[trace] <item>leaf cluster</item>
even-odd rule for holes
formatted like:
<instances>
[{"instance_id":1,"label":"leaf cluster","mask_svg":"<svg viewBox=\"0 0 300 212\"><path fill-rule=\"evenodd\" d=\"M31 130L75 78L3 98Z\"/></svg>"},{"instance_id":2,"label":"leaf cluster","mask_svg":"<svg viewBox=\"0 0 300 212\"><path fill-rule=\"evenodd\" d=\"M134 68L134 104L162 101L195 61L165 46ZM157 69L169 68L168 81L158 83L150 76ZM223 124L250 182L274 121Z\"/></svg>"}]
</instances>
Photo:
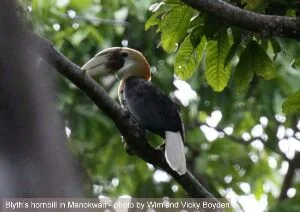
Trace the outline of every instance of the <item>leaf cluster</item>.
<instances>
[{"instance_id":1,"label":"leaf cluster","mask_svg":"<svg viewBox=\"0 0 300 212\"><path fill-rule=\"evenodd\" d=\"M258 78L264 80L269 80L276 79L279 74L276 69L277 64L281 62L278 58L278 54L284 54L286 51L283 41L276 38L266 38L262 35L242 30L227 24L210 13L202 13L197 11L177 0L166 0L166 1L152 5L150 9L154 12L145 25L146 30L152 27L157 26L156 32L161 34L161 47L168 53L175 53L174 72L181 80L187 80L192 77L195 71L203 71L205 80L215 92L222 92L227 86L234 86L237 92L243 93L248 91L250 85ZM298 10L296 2L284 2L262 1L258 0L256 1L232 1L231 3L240 5L244 9L262 13L270 11L275 12L274 8L279 4L286 6L276 13L281 13L285 12L285 15L296 14ZM299 109L299 105L293 103L296 101L285 101L284 113L294 112ZM297 64L300 62L296 54L292 59L292 67L298 69ZM295 94L288 98L295 98Z\"/></svg>"},{"instance_id":2,"label":"leaf cluster","mask_svg":"<svg viewBox=\"0 0 300 212\"><path fill-rule=\"evenodd\" d=\"M151 64L153 82L180 103L178 93L181 89L173 86L173 70L180 79L186 80L196 97L180 108L185 126L188 165L207 189L217 196L226 197L228 193L240 196L254 196L257 200L267 198L269 208L276 209L278 192L281 188L286 155L278 146L289 139L299 139L299 130L297 126L299 106L299 94L294 92L300 89L299 58L299 45L296 41L267 37L230 26L210 14L202 13L187 6L178 0L167 0L163 2L126 0L110 1L84 0L58 1L31 0L28 4L34 30L52 40L55 46L76 64L81 65L103 48L125 44L142 52ZM102 112L97 110L91 101L68 81L60 76L55 76L57 93L56 100L58 109L64 117L65 124L71 131L68 144L86 171L85 184L94 187L89 189L95 195L119 196L124 194L138 197L185 197L185 193L175 182L136 157L129 156L124 150L120 136L112 123ZM229 2L242 8L262 13L283 14L297 14L296 1L236 1ZM99 82L117 102L116 96L118 84L113 76L102 76ZM280 205L279 209L296 207L299 202L299 194L289 201L292 205L284 204ZM221 120L213 125L208 122L216 111L222 114ZM154 146L161 144L161 140L152 134L148 136ZM286 118L282 116L282 103L284 111L289 114ZM257 128L263 132L259 135L254 135ZM293 186L298 190L300 182L295 182ZM186 91L182 96L186 97L190 94ZM246 183L251 190L244 189ZM271 166L270 161L277 163ZM283 104L288 95L287 103ZM267 124L262 121L267 119Z\"/></svg>"}]
</instances>

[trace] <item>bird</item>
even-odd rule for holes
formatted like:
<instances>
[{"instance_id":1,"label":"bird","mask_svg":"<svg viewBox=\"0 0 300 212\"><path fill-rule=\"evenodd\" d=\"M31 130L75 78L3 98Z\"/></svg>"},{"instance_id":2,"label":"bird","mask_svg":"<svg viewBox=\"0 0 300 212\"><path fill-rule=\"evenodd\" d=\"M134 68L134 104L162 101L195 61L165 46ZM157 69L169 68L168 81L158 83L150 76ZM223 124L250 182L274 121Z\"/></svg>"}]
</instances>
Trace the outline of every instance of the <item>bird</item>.
<instances>
[{"instance_id":1,"label":"bird","mask_svg":"<svg viewBox=\"0 0 300 212\"><path fill-rule=\"evenodd\" d=\"M89 76L94 77L98 76L104 73L110 73L115 74L116 77L120 82L118 93L120 104L127 109L143 128L150 132L158 135L165 139L164 150L164 154L167 162L171 169L181 175L186 174L186 161L184 149L184 127L181 118L178 105L167 95L155 85L151 83L151 76L150 65L142 53L134 49L126 47L112 47L99 52L95 56L82 66L82 68Z\"/></svg>"}]
</instances>

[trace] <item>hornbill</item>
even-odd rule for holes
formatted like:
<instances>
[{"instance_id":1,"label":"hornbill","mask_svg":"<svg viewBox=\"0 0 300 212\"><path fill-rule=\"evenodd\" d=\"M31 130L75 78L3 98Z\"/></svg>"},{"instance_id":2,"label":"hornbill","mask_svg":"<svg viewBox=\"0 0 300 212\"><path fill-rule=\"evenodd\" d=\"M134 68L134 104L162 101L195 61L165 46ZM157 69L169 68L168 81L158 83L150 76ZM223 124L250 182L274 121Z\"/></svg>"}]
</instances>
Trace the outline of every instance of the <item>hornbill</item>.
<instances>
[{"instance_id":1,"label":"hornbill","mask_svg":"<svg viewBox=\"0 0 300 212\"><path fill-rule=\"evenodd\" d=\"M121 105L129 110L132 115L146 130L159 135L165 139L165 158L170 167L180 175L183 175L186 171L186 164L183 140L184 142L184 130L177 105L165 94L157 87L150 82L151 78L150 67L146 59L140 52L130 48L124 47L112 47L104 50L95 55L92 59L87 62L82 68L89 75L93 77L105 72L115 73L117 78L121 80L118 93Z\"/></svg>"}]
</instances>

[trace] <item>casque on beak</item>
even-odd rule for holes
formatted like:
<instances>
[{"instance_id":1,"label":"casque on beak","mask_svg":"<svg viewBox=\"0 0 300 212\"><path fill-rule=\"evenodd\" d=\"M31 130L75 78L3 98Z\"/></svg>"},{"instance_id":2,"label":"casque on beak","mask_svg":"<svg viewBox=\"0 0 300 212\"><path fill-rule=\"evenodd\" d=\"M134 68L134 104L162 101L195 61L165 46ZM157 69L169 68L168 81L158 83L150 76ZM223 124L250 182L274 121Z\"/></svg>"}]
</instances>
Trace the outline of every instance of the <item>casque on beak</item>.
<instances>
[{"instance_id":1,"label":"casque on beak","mask_svg":"<svg viewBox=\"0 0 300 212\"><path fill-rule=\"evenodd\" d=\"M114 48L110 48L102 51L95 55L95 56L82 66L82 68L88 75L92 77L96 77L101 75L110 74L110 73L115 74L124 64L124 59L118 55L121 49L122 48L116 47Z\"/></svg>"}]
</instances>

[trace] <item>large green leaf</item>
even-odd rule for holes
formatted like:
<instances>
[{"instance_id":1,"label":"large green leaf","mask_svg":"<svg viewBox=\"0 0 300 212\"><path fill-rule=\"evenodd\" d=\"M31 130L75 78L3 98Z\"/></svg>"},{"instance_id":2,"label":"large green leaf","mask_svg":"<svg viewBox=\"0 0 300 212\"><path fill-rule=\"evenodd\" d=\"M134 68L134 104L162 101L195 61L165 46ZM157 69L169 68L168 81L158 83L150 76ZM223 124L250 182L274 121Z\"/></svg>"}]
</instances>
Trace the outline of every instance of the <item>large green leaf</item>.
<instances>
[{"instance_id":1,"label":"large green leaf","mask_svg":"<svg viewBox=\"0 0 300 212\"><path fill-rule=\"evenodd\" d=\"M251 41L247 46L249 53L248 57L250 61L251 59L251 64L249 63L251 66L253 70L253 72L255 72L257 76L261 77L266 80L269 80L275 77L276 75L275 69L272 61L266 53L264 49L256 42L255 41Z\"/></svg>"},{"instance_id":2,"label":"large green leaf","mask_svg":"<svg viewBox=\"0 0 300 212\"><path fill-rule=\"evenodd\" d=\"M191 7L185 6L177 6L172 9L165 17L165 24L163 29L162 30L161 40L162 42L162 46L165 51L169 53L174 51L178 48L178 44L185 34L189 25L189 23L194 13L194 11Z\"/></svg>"},{"instance_id":3,"label":"large green leaf","mask_svg":"<svg viewBox=\"0 0 300 212\"><path fill-rule=\"evenodd\" d=\"M175 62L174 67L175 65L175 74L181 78L181 79L186 80L191 77L194 72L197 68L202 58L204 50L206 45L206 40L204 36L201 41L196 48L194 48L191 42L190 35L188 35L185 39L180 46L178 51L176 55Z\"/></svg>"},{"instance_id":4,"label":"large green leaf","mask_svg":"<svg viewBox=\"0 0 300 212\"><path fill-rule=\"evenodd\" d=\"M284 113L287 113L300 112L300 90L298 90L298 91L289 96L285 101L282 106L282 109Z\"/></svg>"},{"instance_id":5,"label":"large green leaf","mask_svg":"<svg viewBox=\"0 0 300 212\"><path fill-rule=\"evenodd\" d=\"M231 68L229 64L225 67L225 59L229 50L230 46L230 43L227 31L222 31L224 32L220 33L216 40L211 40L207 42L205 67L206 65L205 72L205 76L208 83L213 89L214 91L221 92L227 85L230 76L230 72Z\"/></svg>"}]
</instances>

